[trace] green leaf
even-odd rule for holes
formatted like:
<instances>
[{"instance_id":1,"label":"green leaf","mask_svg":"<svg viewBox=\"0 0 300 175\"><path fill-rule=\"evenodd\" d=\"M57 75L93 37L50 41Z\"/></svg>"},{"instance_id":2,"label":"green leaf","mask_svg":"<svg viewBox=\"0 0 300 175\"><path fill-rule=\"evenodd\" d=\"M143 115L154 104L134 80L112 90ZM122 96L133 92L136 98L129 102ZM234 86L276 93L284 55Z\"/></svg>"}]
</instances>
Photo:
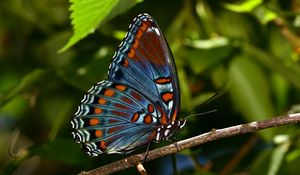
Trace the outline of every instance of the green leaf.
<instances>
[{"instance_id":1,"label":"green leaf","mask_svg":"<svg viewBox=\"0 0 300 175\"><path fill-rule=\"evenodd\" d=\"M70 0L71 4L70 8L71 12L72 26L73 26L74 34L63 48L58 51L62 52L66 50L88 35L88 34L93 33L98 25L104 22L110 18L117 15L139 2L142 0Z\"/></svg>"},{"instance_id":2,"label":"green leaf","mask_svg":"<svg viewBox=\"0 0 300 175\"><path fill-rule=\"evenodd\" d=\"M273 108L270 95L268 84L268 80L261 69L249 59L245 57L241 56L236 58L233 61L230 66L229 75L230 80L229 87L229 91L235 107L239 111L246 117L248 121L255 121L264 119L273 115ZM263 132L265 137L270 139L270 135L266 134L271 132Z\"/></svg>"},{"instance_id":3,"label":"green leaf","mask_svg":"<svg viewBox=\"0 0 300 175\"><path fill-rule=\"evenodd\" d=\"M61 128L62 128L64 123L67 123L64 121L68 121L69 117L69 114L72 110L74 106L74 104L72 102L68 101L63 104L61 104L60 108L57 108L57 116L54 121L53 125L49 134L49 140L53 141L54 140L55 140L58 133L60 129Z\"/></svg>"},{"instance_id":4,"label":"green leaf","mask_svg":"<svg viewBox=\"0 0 300 175\"><path fill-rule=\"evenodd\" d=\"M89 157L85 155L81 150L80 152L80 146L70 139L55 139L55 140L48 142L45 143L41 145L36 146L29 148L30 155L34 156L35 155L39 155L47 159L60 161L69 164L77 165L81 164L85 164L88 163L88 159Z\"/></svg>"},{"instance_id":5,"label":"green leaf","mask_svg":"<svg viewBox=\"0 0 300 175\"><path fill-rule=\"evenodd\" d=\"M27 90L27 89L31 88L37 84L44 79L42 78L45 77L47 73L47 71L42 69L36 69L24 76L22 80L18 86L17 86L8 93L3 95L2 99L1 97L0 100L0 107L7 103L7 102L20 93Z\"/></svg>"},{"instance_id":6,"label":"green leaf","mask_svg":"<svg viewBox=\"0 0 300 175\"><path fill-rule=\"evenodd\" d=\"M243 3L235 4L224 3L224 6L225 8L234 12L242 13L245 12L250 12L264 1L260 0L245 0L247 1L243 1Z\"/></svg>"},{"instance_id":7,"label":"green leaf","mask_svg":"<svg viewBox=\"0 0 300 175\"><path fill-rule=\"evenodd\" d=\"M288 163L289 163L296 160L300 158L300 150L299 149L295 149L297 150L294 150L288 153L288 155L286 157Z\"/></svg>"},{"instance_id":8,"label":"green leaf","mask_svg":"<svg viewBox=\"0 0 300 175\"><path fill-rule=\"evenodd\" d=\"M289 59L285 57L280 58L262 50L254 46L244 43L242 46L243 51L248 54L254 59L260 62L265 66L269 68L270 70L275 71L279 73L298 89L300 89L300 83L299 79L300 75L300 66L297 64L292 64L289 62L287 66L287 62ZM280 46L281 47L277 47L277 50L281 48L285 41L283 41L279 44Z\"/></svg>"},{"instance_id":9,"label":"green leaf","mask_svg":"<svg viewBox=\"0 0 300 175\"><path fill-rule=\"evenodd\" d=\"M216 37L218 38L213 38L206 40L198 40L190 41L188 40L184 43L195 48L202 49L209 49L225 46L229 45L229 39L224 37Z\"/></svg>"},{"instance_id":10,"label":"green leaf","mask_svg":"<svg viewBox=\"0 0 300 175\"><path fill-rule=\"evenodd\" d=\"M179 78L180 84L181 101L181 108L184 109L191 109L191 100L192 98L191 93L189 89L187 78L187 75L185 71L182 70L184 69L178 69L177 72Z\"/></svg>"},{"instance_id":11,"label":"green leaf","mask_svg":"<svg viewBox=\"0 0 300 175\"><path fill-rule=\"evenodd\" d=\"M290 86L287 80L283 76L279 74L274 72L271 76L271 86L273 87L274 95L275 93L274 98L276 100L273 100L277 103L276 105L277 111L285 111L288 104L287 105L289 90Z\"/></svg>"},{"instance_id":12,"label":"green leaf","mask_svg":"<svg viewBox=\"0 0 300 175\"><path fill-rule=\"evenodd\" d=\"M263 6L261 6L257 7L254 11L255 16L256 16L262 24L266 24L271 21L272 21L279 17L278 16L276 13L269 9Z\"/></svg>"},{"instance_id":13,"label":"green leaf","mask_svg":"<svg viewBox=\"0 0 300 175\"><path fill-rule=\"evenodd\" d=\"M204 40L200 40L192 41L189 45L197 49L192 49L187 52L189 61L191 67L195 73L199 74L208 69L224 60L231 52L233 47L230 45L228 39L224 38L214 38L216 39Z\"/></svg>"},{"instance_id":14,"label":"green leaf","mask_svg":"<svg viewBox=\"0 0 300 175\"><path fill-rule=\"evenodd\" d=\"M14 97L5 103L5 105L1 106L0 111L0 118L5 118L3 117L7 116L12 119L14 118L16 118L14 119L23 117L24 113L26 113L26 109L27 111L29 107L28 100L23 97L25 96L19 95L15 95L17 96L12 96Z\"/></svg>"},{"instance_id":15,"label":"green leaf","mask_svg":"<svg viewBox=\"0 0 300 175\"><path fill-rule=\"evenodd\" d=\"M280 145L276 148L274 150L272 154L271 160L268 172L267 174L270 175L274 175L279 174L278 172L283 162L283 158L284 159L287 152L289 150L290 144L289 142L286 142Z\"/></svg>"},{"instance_id":16,"label":"green leaf","mask_svg":"<svg viewBox=\"0 0 300 175\"><path fill-rule=\"evenodd\" d=\"M256 157L251 166L251 173L248 174L262 175L265 175L268 170L270 163L270 161L272 153L272 149L267 149L263 151Z\"/></svg>"}]
</instances>

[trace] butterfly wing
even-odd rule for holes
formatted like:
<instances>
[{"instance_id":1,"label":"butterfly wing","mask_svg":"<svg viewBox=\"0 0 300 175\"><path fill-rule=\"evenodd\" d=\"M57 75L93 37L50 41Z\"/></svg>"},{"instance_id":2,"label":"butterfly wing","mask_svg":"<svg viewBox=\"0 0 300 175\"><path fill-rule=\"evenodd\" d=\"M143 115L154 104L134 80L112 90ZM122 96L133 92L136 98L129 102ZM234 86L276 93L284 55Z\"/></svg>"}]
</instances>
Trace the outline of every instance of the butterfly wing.
<instances>
[{"instance_id":1,"label":"butterfly wing","mask_svg":"<svg viewBox=\"0 0 300 175\"><path fill-rule=\"evenodd\" d=\"M106 80L95 84L83 98L74 117L71 121L74 130L72 134L76 141L82 144L83 149L89 154L95 156L104 152L107 153L124 153L129 152L134 148L145 144L152 141L156 134L156 124L158 120L155 114L157 113L154 107L148 99L137 91L123 84L114 83L110 81Z\"/></svg>"},{"instance_id":2,"label":"butterfly wing","mask_svg":"<svg viewBox=\"0 0 300 175\"><path fill-rule=\"evenodd\" d=\"M173 58L168 46L156 22L148 14L142 14L135 18L132 24L130 25L129 30L114 56L110 66L107 80L98 83L92 87L84 97L76 113L71 122L74 130L72 133L76 141L82 144L83 149L89 154L95 156L104 153L125 153L129 152L135 148L143 145L161 137L157 137L157 128L168 123L176 120L180 102L178 80Z\"/></svg>"},{"instance_id":3,"label":"butterfly wing","mask_svg":"<svg viewBox=\"0 0 300 175\"><path fill-rule=\"evenodd\" d=\"M109 71L109 80L126 84L138 90L158 106L162 107L167 116L167 120L162 120L162 125L169 121L175 121L180 107L180 100L178 79L173 57L171 52L163 35L156 22L147 14L141 14L136 17L131 25L130 24L129 30L114 56Z\"/></svg>"}]
</instances>

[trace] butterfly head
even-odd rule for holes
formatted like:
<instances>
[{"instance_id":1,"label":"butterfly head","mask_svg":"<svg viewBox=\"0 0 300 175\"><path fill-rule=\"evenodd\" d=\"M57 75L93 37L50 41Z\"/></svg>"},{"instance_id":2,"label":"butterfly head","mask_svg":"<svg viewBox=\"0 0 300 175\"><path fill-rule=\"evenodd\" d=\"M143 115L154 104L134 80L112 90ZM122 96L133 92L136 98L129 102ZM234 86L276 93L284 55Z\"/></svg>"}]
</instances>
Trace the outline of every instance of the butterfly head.
<instances>
[{"instance_id":1,"label":"butterfly head","mask_svg":"<svg viewBox=\"0 0 300 175\"><path fill-rule=\"evenodd\" d=\"M173 121L164 125L161 125L158 129L157 127L157 132L156 136L154 140L155 142L159 142L164 140L168 140L173 134L184 127L186 123L186 119L183 119L179 120Z\"/></svg>"}]
</instances>

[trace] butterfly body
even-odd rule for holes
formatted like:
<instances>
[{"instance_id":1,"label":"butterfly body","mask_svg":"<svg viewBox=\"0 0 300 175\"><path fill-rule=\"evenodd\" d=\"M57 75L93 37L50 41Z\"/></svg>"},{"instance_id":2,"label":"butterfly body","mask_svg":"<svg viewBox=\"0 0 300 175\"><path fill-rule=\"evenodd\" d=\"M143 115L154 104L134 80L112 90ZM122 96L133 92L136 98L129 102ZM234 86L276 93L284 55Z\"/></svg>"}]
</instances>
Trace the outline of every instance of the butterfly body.
<instances>
[{"instance_id":1,"label":"butterfly body","mask_svg":"<svg viewBox=\"0 0 300 175\"><path fill-rule=\"evenodd\" d=\"M186 120L178 120L177 117L179 112L180 100L178 80L175 66L173 58L168 46L156 22L147 14L139 14L133 21L129 28L129 30L113 57L108 73L108 79L95 84L84 96L78 109L71 121L73 130L72 134L74 139L81 144L84 150L90 155L95 156L104 153L127 153L150 142L159 142L167 139L184 126Z\"/></svg>"}]
</instances>

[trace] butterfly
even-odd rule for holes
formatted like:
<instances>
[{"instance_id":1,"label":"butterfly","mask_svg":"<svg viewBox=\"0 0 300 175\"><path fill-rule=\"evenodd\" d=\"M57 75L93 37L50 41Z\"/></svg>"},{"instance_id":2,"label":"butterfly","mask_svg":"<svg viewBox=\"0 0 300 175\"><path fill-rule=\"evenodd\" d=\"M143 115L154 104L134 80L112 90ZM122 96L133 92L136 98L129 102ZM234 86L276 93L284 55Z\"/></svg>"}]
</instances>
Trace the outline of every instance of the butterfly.
<instances>
[{"instance_id":1,"label":"butterfly","mask_svg":"<svg viewBox=\"0 0 300 175\"><path fill-rule=\"evenodd\" d=\"M130 25L127 33L114 55L110 64L107 79L97 83L85 94L77 111L72 118L71 123L73 130L72 135L76 142L80 143L84 151L92 156L97 156L103 153L128 153L140 147L152 142L159 142L169 139L173 134L184 126L187 120L183 119L177 119L180 107L180 96L178 80L176 69L173 57L168 45L158 25L150 15L144 13L137 16Z\"/></svg>"}]
</instances>

